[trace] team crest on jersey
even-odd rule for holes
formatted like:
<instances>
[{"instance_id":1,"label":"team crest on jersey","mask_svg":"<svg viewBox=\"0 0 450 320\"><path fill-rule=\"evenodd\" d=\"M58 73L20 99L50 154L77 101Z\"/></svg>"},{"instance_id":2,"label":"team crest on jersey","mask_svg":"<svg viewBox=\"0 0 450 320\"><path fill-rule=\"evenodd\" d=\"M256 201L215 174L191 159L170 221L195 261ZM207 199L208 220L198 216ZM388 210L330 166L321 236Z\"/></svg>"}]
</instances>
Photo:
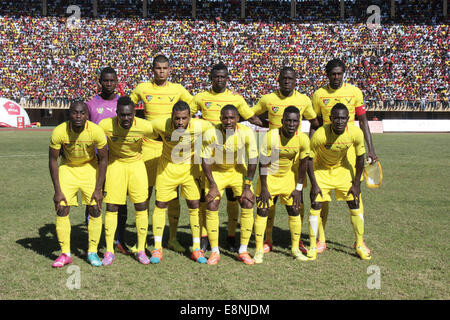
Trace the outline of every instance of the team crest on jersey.
<instances>
[{"instance_id":1,"label":"team crest on jersey","mask_svg":"<svg viewBox=\"0 0 450 320\"><path fill-rule=\"evenodd\" d=\"M101 108L97 108L97 112L100 114L102 114L104 110L102 107Z\"/></svg>"},{"instance_id":2,"label":"team crest on jersey","mask_svg":"<svg viewBox=\"0 0 450 320\"><path fill-rule=\"evenodd\" d=\"M272 109L275 114L279 109L279 107L275 106L273 106Z\"/></svg>"},{"instance_id":3,"label":"team crest on jersey","mask_svg":"<svg viewBox=\"0 0 450 320\"><path fill-rule=\"evenodd\" d=\"M205 106L208 110L211 106L213 104L211 102L207 102L205 105Z\"/></svg>"},{"instance_id":4,"label":"team crest on jersey","mask_svg":"<svg viewBox=\"0 0 450 320\"><path fill-rule=\"evenodd\" d=\"M148 95L145 97L148 102L152 99L152 96L150 95Z\"/></svg>"},{"instance_id":5,"label":"team crest on jersey","mask_svg":"<svg viewBox=\"0 0 450 320\"><path fill-rule=\"evenodd\" d=\"M330 100L328 99L323 99L323 103L326 105L328 105L328 104Z\"/></svg>"}]
</instances>

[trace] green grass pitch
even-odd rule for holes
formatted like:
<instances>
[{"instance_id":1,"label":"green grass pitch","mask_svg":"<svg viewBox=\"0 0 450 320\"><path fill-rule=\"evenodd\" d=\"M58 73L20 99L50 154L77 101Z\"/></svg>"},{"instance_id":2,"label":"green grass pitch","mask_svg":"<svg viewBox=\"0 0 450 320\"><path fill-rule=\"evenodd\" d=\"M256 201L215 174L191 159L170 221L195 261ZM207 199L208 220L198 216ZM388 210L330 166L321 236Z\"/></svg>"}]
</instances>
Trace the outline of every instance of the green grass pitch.
<instances>
[{"instance_id":1,"label":"green grass pitch","mask_svg":"<svg viewBox=\"0 0 450 320\"><path fill-rule=\"evenodd\" d=\"M237 261L235 254L222 249L222 260L218 266L199 265L188 257L166 249L163 261L158 265L141 265L132 257L118 254L113 266L94 268L88 264L82 254L87 244L87 229L84 225L84 206L71 209L73 264L80 280L76 288L67 267L63 269L51 269L51 262L60 254L55 232L55 214L52 201L53 190L48 169L48 144L51 131L14 131L0 130L0 239L0 300L31 299L143 299L232 300L363 299L449 299L449 253L450 200L449 191L450 153L450 134L375 134L373 138L376 151L382 163L384 176L382 188L373 190L362 187L365 209L365 238L374 255L372 261L362 261L356 256L352 247L354 236L346 204L332 202L326 232L329 248L313 262L300 262L290 258L290 238L286 210L278 205L274 231L274 252L265 255L264 264L247 266ZM179 239L186 248L192 245L185 202L182 200L182 215L179 228ZM127 236L130 242L135 241L134 210L130 205L127 227ZM220 212L220 237L222 245L226 235L225 201L222 201ZM303 221L302 239L309 244L307 221ZM250 254L255 253L253 235L249 247ZM102 234L100 253L105 253L104 239ZM166 228L163 245L167 243L168 228ZM306 218L310 200L305 200ZM152 237L150 224L149 238L151 244ZM304 199L309 199L307 189Z\"/></svg>"}]
</instances>

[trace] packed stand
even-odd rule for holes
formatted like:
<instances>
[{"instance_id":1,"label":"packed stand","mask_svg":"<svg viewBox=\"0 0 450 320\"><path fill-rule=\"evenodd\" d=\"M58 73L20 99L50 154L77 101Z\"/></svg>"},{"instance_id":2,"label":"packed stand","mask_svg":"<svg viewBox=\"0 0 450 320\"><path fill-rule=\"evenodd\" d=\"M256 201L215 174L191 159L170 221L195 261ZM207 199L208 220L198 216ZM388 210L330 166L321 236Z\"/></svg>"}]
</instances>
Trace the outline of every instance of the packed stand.
<instances>
[{"instance_id":1,"label":"packed stand","mask_svg":"<svg viewBox=\"0 0 450 320\"><path fill-rule=\"evenodd\" d=\"M204 6L209 5L210 15L220 14L219 6L230 6L229 17L233 16L230 12L240 13L240 2L219 2L198 0L197 19L184 19L169 15L172 1L162 2L157 13L149 2L149 14L168 16L157 20L150 19L106 17L103 9L108 1L99 1L99 18L81 18L80 28L68 29L66 16L50 8L48 17L39 16L35 10L29 15L14 14L14 5L6 14L3 7L9 5L9 1L1 1L0 32L0 95L20 101L30 101L39 104L50 102L59 106L74 98L90 98L96 91L97 69L109 65L117 69L120 81L125 83L125 91L129 92L140 82L149 79L152 56L160 52L166 54L173 63L171 82L181 82L193 94L207 88L209 67L220 60L229 66L231 76L231 87L242 94L251 105L261 96L277 88L276 76L280 67L286 64L295 66L299 73L298 89L309 95L326 81L324 67L327 61L335 57L341 57L347 64L346 80L362 89L369 109L395 110L400 109L418 110L448 108L448 24L420 24L416 25L382 24L380 28L372 30L363 23L319 23L313 19L324 18L317 12L307 12L311 23L268 21L278 1L272 1L265 7L255 5L261 1L247 1L248 18L244 21L237 19L206 19ZM131 0L116 1L123 6L134 3L127 12L132 16L141 10L142 2ZM183 17L190 11L189 0L178 8L178 13ZM280 10L289 16L290 1L284 1ZM79 3L83 11L91 4L92 0L71 1ZM68 1L56 0L61 8L67 6ZM36 1L28 1L31 7L37 7ZM252 12L260 18L252 20ZM116 15L113 9L107 14ZM339 3L334 0L328 3Z\"/></svg>"}]
</instances>

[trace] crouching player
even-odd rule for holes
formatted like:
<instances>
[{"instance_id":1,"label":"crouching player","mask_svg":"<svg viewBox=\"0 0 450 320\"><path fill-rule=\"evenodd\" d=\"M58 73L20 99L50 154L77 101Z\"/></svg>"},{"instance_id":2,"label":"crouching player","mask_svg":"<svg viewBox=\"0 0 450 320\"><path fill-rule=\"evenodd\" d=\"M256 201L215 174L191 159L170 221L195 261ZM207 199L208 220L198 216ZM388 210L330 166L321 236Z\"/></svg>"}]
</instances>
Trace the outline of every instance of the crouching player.
<instances>
[{"instance_id":1,"label":"crouching player","mask_svg":"<svg viewBox=\"0 0 450 320\"><path fill-rule=\"evenodd\" d=\"M50 141L49 154L49 169L55 192L53 199L57 216L56 221L56 231L58 240L61 247L61 255L53 262L52 267L61 267L72 262L70 247L70 237L71 227L69 217L70 206L78 206L77 193L80 188L82 195L82 203L87 205L90 218L88 229L89 244L88 253L88 259L92 266L101 266L102 264L97 254L97 249L102 229L102 219L101 215L103 195L102 191L108 158L106 137L102 129L92 122L88 121L88 107L83 101L76 101L70 104L69 113L69 120L59 125L53 130ZM58 168L58 158L62 148L62 161ZM95 149L97 148L99 161L97 161Z\"/></svg>"},{"instance_id":2,"label":"crouching player","mask_svg":"<svg viewBox=\"0 0 450 320\"><path fill-rule=\"evenodd\" d=\"M134 205L136 212L137 250L136 259L143 264L149 264L149 259L145 253L145 246L148 228L148 210L147 206L148 188L147 171L142 156L142 141L144 137L153 138L153 130L150 122L135 116L135 104L127 95L117 100L117 117L104 119L99 124L106 134L109 148L109 157L105 185L105 201L107 205L105 216L105 230L106 252L102 261L103 265L111 265L115 259L114 250L114 237L117 227L119 206L125 204L128 195L130 200Z\"/></svg>"},{"instance_id":3,"label":"crouching player","mask_svg":"<svg viewBox=\"0 0 450 320\"><path fill-rule=\"evenodd\" d=\"M240 243L238 259L248 265L253 265L254 261L247 252L247 248L253 229L253 217L254 195L252 191L252 182L256 170L258 153L255 136L252 129L244 125L239 124L239 111L234 105L226 105L221 110L220 119L221 123L216 125L205 133L203 144L202 159L202 169L207 180L205 189L207 206L206 215L206 226L211 247L211 254L207 263L213 265L218 263L220 259L219 240L219 207L221 196L226 188L230 188L237 197L241 208L241 224ZM244 161L247 154L248 160L248 168Z\"/></svg>"},{"instance_id":4,"label":"crouching player","mask_svg":"<svg viewBox=\"0 0 450 320\"><path fill-rule=\"evenodd\" d=\"M331 124L325 124L316 131L311 139L311 153L307 171L311 181L311 206L309 218L310 248L307 255L310 260L315 260L317 256L316 236L320 222L320 214L322 203L331 201L331 191L335 190L336 201L347 201L350 212L350 216L356 239L356 252L362 260L371 260L371 254L363 242L364 225L363 210L363 205L360 193L361 176L363 171L365 150L364 141L364 135L361 129L352 125L347 125L349 118L349 111L343 103L337 103L331 110L330 118ZM356 154L356 167L354 168L347 156L348 149L354 147Z\"/></svg>"},{"instance_id":5,"label":"crouching player","mask_svg":"<svg viewBox=\"0 0 450 320\"><path fill-rule=\"evenodd\" d=\"M257 214L255 220L255 232L256 252L254 257L255 263L262 263L264 254L263 246L264 242L264 235L266 228L269 211L274 204L273 200L277 195L283 204L285 204L287 212L289 216L289 227L291 234L291 253L297 260L304 261L309 260L302 253L299 248L299 242L301 234L301 228L302 224L300 210L303 204L302 183L306 174L306 170L310 151L310 143L307 135L298 130L300 123L300 111L294 106L288 106L284 111L282 119L282 127L277 129L272 129L267 132L261 145L260 152L260 173L257 185ZM298 169L298 180L295 179L296 175L294 171L294 165L299 158L300 162Z\"/></svg>"}]
</instances>

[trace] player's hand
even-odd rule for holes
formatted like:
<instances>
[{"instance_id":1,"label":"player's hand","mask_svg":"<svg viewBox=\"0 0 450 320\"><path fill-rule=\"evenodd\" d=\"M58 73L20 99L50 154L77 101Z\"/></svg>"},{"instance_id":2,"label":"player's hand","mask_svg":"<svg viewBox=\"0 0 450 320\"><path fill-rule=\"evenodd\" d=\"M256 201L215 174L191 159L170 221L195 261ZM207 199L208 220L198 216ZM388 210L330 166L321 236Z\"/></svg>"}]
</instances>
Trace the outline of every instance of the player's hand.
<instances>
[{"instance_id":1,"label":"player's hand","mask_svg":"<svg viewBox=\"0 0 450 320\"><path fill-rule=\"evenodd\" d=\"M270 207L270 200L272 200L272 198L270 194L266 188L261 188L261 192L259 197L257 198L257 202L262 204L261 205L260 208L265 209Z\"/></svg>"},{"instance_id":2,"label":"player's hand","mask_svg":"<svg viewBox=\"0 0 450 320\"><path fill-rule=\"evenodd\" d=\"M219 192L218 188L216 184L212 184L214 185L210 185L209 191L207 195L206 196L206 202L208 203L214 201L218 196L220 201L221 197L221 196Z\"/></svg>"},{"instance_id":3,"label":"player's hand","mask_svg":"<svg viewBox=\"0 0 450 320\"><path fill-rule=\"evenodd\" d=\"M371 164L375 163L378 159L377 155L373 151L369 151L367 154L367 160L369 164Z\"/></svg>"},{"instance_id":4,"label":"player's hand","mask_svg":"<svg viewBox=\"0 0 450 320\"><path fill-rule=\"evenodd\" d=\"M99 212L103 211L102 210L103 193L102 190L95 190L92 195L92 196L90 200L90 204L92 205L92 203L95 199L96 205L97 207Z\"/></svg>"},{"instance_id":5,"label":"player's hand","mask_svg":"<svg viewBox=\"0 0 450 320\"><path fill-rule=\"evenodd\" d=\"M255 201L253 192L249 189L251 188L245 188L244 186L244 189L242 193L241 198L242 200L246 200L254 204Z\"/></svg>"},{"instance_id":6,"label":"player's hand","mask_svg":"<svg viewBox=\"0 0 450 320\"><path fill-rule=\"evenodd\" d=\"M303 203L303 192L299 190L294 190L290 195L289 199L290 198L293 198L293 207L298 210L301 206Z\"/></svg>"},{"instance_id":7,"label":"player's hand","mask_svg":"<svg viewBox=\"0 0 450 320\"><path fill-rule=\"evenodd\" d=\"M53 199L53 200L55 206L55 210L58 211L60 210L61 206L61 202L64 202L66 207L67 206L68 206L67 200L62 192L55 192Z\"/></svg>"},{"instance_id":8,"label":"player's hand","mask_svg":"<svg viewBox=\"0 0 450 320\"><path fill-rule=\"evenodd\" d=\"M322 192L320 188L317 184L312 184L310 192L310 198L311 204L316 202L316 199L319 194L320 194L322 198L323 196Z\"/></svg>"},{"instance_id":9,"label":"player's hand","mask_svg":"<svg viewBox=\"0 0 450 320\"><path fill-rule=\"evenodd\" d=\"M358 209L359 205L360 189L360 185L358 184L353 184L349 190L347 194L347 196L351 194L352 194L354 198L353 203L354 201L355 207L357 207Z\"/></svg>"}]
</instances>

